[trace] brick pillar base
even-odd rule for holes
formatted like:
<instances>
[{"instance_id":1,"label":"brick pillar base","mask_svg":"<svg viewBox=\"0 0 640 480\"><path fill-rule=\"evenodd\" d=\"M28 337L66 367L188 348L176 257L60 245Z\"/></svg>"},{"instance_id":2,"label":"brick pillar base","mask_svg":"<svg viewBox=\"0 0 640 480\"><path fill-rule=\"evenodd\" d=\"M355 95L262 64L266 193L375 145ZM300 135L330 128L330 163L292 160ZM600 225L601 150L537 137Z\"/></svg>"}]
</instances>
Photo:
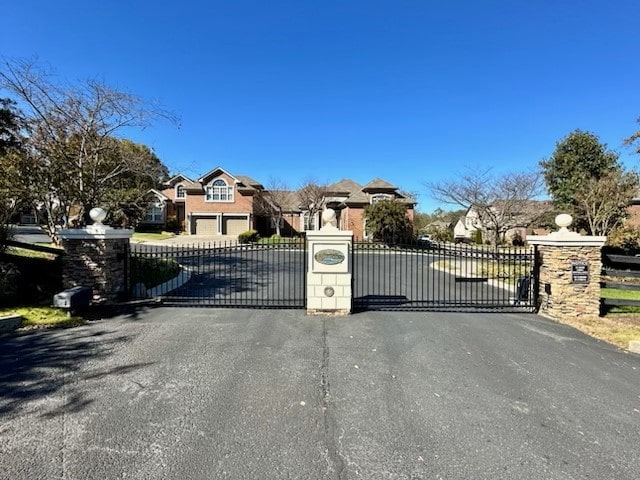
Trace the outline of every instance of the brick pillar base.
<instances>
[{"instance_id":1,"label":"brick pillar base","mask_svg":"<svg viewBox=\"0 0 640 480\"><path fill-rule=\"evenodd\" d=\"M68 288L76 286L84 286L92 288L94 302L106 304L114 303L123 299L127 293L127 281L129 257L129 240L132 234L132 230L125 230L115 229L101 225L93 225L83 229L62 230L60 234L65 252L63 259L63 287Z\"/></svg>"},{"instance_id":2,"label":"brick pillar base","mask_svg":"<svg viewBox=\"0 0 640 480\"><path fill-rule=\"evenodd\" d=\"M539 289L538 293L540 312L557 320L582 316L598 316L600 311L601 249L607 237L589 236L581 236L564 228L547 236L527 236L527 243L537 245L540 264L539 275Z\"/></svg>"}]
</instances>

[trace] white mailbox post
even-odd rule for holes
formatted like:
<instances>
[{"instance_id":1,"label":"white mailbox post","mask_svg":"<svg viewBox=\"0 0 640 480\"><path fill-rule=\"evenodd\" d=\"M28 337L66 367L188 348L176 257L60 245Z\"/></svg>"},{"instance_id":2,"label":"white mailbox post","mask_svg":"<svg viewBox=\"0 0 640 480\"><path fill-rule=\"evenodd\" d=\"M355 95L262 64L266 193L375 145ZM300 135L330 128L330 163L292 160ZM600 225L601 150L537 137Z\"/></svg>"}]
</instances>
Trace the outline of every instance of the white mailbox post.
<instances>
[{"instance_id":1,"label":"white mailbox post","mask_svg":"<svg viewBox=\"0 0 640 480\"><path fill-rule=\"evenodd\" d=\"M322 213L323 226L320 230L307 232L308 250L307 293L307 314L312 315L347 315L351 313L352 303L352 282L351 247L354 234L350 231L340 231L336 226L336 218L334 210L328 209Z\"/></svg>"}]
</instances>

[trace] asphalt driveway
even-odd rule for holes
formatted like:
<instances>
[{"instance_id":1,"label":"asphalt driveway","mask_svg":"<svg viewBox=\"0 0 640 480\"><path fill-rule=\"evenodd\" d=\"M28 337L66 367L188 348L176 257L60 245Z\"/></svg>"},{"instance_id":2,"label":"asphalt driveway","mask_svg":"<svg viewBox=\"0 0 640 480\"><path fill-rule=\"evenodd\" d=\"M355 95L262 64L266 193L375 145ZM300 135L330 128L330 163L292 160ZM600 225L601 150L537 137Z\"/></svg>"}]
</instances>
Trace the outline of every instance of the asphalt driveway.
<instances>
[{"instance_id":1,"label":"asphalt driveway","mask_svg":"<svg viewBox=\"0 0 640 480\"><path fill-rule=\"evenodd\" d=\"M0 479L214 479L429 479L637 479L640 471L640 357L618 351L569 328L529 314L402 313L368 312L344 318L306 317L302 311L281 311L160 308L91 323L76 329L0 336Z\"/></svg>"}]
</instances>

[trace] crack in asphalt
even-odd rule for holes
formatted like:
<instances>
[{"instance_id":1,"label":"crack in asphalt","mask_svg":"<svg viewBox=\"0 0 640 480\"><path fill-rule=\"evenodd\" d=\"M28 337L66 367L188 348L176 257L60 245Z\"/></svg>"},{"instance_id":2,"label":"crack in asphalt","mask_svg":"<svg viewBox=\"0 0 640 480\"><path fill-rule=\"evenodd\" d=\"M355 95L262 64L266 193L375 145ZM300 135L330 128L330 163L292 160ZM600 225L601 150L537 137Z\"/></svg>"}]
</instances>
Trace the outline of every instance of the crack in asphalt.
<instances>
[{"instance_id":1,"label":"crack in asphalt","mask_svg":"<svg viewBox=\"0 0 640 480\"><path fill-rule=\"evenodd\" d=\"M328 457L332 464L336 479L341 479L345 468L345 462L339 452L336 435L336 421L332 413L331 406L331 398L329 376L329 359L330 353L327 339L328 335L327 328L327 320L323 319L322 341L323 349L322 362L320 368L320 375L322 395L322 408L324 424L324 435L327 448Z\"/></svg>"}]
</instances>

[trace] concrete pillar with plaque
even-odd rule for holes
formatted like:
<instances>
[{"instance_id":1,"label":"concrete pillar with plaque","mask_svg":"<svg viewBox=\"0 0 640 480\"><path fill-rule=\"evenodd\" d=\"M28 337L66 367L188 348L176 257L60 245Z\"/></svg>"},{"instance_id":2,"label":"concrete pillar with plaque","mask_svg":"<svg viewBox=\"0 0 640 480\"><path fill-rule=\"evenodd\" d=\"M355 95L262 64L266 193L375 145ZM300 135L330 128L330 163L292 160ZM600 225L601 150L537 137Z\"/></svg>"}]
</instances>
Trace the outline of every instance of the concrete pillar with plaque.
<instances>
[{"instance_id":1,"label":"concrete pillar with plaque","mask_svg":"<svg viewBox=\"0 0 640 480\"><path fill-rule=\"evenodd\" d=\"M528 244L537 246L539 269L538 295L540 312L555 319L572 318L583 316L598 316L600 312L600 279L602 266L601 259L601 250L606 241L606 236L584 236L568 230L573 220L569 214L561 214L556 217L556 224L561 228L557 231L545 236L527 236Z\"/></svg>"},{"instance_id":2,"label":"concrete pillar with plaque","mask_svg":"<svg viewBox=\"0 0 640 480\"><path fill-rule=\"evenodd\" d=\"M352 303L352 270L350 253L354 233L350 231L340 231L337 227L335 211L327 209L322 212L323 225L319 231L308 231L306 235L308 244L307 297L307 314L312 315L346 315L351 313Z\"/></svg>"}]
</instances>

